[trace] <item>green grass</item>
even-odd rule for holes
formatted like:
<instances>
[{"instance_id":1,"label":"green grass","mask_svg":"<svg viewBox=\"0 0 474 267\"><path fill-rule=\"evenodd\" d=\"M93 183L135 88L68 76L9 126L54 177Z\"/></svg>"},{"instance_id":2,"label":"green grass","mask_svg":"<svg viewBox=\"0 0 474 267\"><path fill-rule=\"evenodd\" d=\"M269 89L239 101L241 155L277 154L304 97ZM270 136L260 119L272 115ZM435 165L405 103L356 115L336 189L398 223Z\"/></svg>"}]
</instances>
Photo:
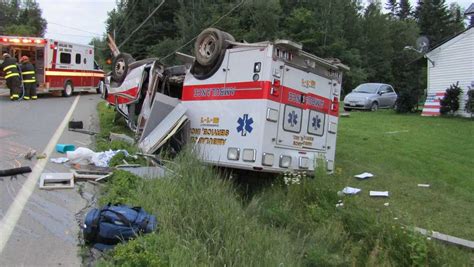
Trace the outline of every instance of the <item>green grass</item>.
<instances>
[{"instance_id":1,"label":"green grass","mask_svg":"<svg viewBox=\"0 0 474 267\"><path fill-rule=\"evenodd\" d=\"M363 188L362 195L355 197L356 204L390 212L402 220L406 218L419 227L430 229L470 240L474 240L474 184L474 124L472 120L456 118L442 118L422 117L418 115L399 115L389 111L375 112L352 112L350 118L340 118L336 163L341 178L345 185ZM368 190L390 190L390 199L373 199L368 196ZM364 171L375 173L375 177L360 182L351 176ZM421 188L416 185L420 183L431 184L431 188ZM382 206L386 202L390 203L389 208Z\"/></svg>"},{"instance_id":2,"label":"green grass","mask_svg":"<svg viewBox=\"0 0 474 267\"><path fill-rule=\"evenodd\" d=\"M141 206L158 217L159 231L119 245L102 260L98 265L155 266L385 266L468 266L474 263L472 252L427 239L411 230L411 226L418 226L469 239L473 235L472 223L473 181L471 167L474 156L471 142L473 130L472 121L453 118L424 118L412 115L398 115L389 111L376 112L353 112L350 118L340 118L335 175L328 175L319 169L315 178L300 177L300 184L285 185L283 177L274 180L251 196L240 194L237 185L212 168L202 164L187 150L167 166L172 170L164 179L144 180L123 171L117 172L107 181L100 203L118 202ZM345 186L355 186L363 189L360 195L341 197L336 193ZM368 198L368 190L389 190L391 196L387 199ZM377 176L360 182L351 176L368 170ZM417 183L430 183L432 188L418 188ZM335 208L339 200L343 200L344 207ZM384 206L385 201L390 203L389 207Z\"/></svg>"}]
</instances>

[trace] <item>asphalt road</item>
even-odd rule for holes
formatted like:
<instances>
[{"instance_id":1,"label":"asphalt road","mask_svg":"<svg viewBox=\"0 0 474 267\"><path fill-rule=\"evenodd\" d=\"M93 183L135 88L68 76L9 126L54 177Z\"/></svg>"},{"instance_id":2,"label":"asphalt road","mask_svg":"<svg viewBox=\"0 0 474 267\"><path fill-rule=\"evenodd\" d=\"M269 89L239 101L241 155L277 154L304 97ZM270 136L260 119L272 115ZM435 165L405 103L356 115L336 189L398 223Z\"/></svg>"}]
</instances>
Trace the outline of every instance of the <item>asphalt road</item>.
<instances>
[{"instance_id":1,"label":"asphalt road","mask_svg":"<svg viewBox=\"0 0 474 267\"><path fill-rule=\"evenodd\" d=\"M83 218L83 214L91 203L98 188L87 183L76 184L74 189L50 190L40 190L37 183L34 188L23 209L19 209L12 203L20 203L21 193L27 179L33 179L29 173L15 178L7 177L0 177L0 226L7 221L7 213L16 210L21 210L19 218L14 224L13 231L7 240L5 231L0 233L0 240L6 239L5 245L2 251L0 245L0 266L80 266L81 262L78 234L80 230L79 226ZM55 96L41 96L37 101L29 101L11 102L5 90L0 90L0 169L24 166L33 167L46 159L25 160L24 155L31 149L37 150L38 155L42 153L45 149L73 104L77 95L67 98ZM79 96L77 105L72 114L73 120L82 120L86 129L97 130L97 117L96 106L100 100L99 95L86 93ZM89 147L93 139L88 135L68 131L66 127L60 136L59 143L66 143L73 144L77 147ZM62 164L52 163L48 160L42 172L69 172L69 167ZM50 156L52 158L66 156L54 151Z\"/></svg>"}]
</instances>

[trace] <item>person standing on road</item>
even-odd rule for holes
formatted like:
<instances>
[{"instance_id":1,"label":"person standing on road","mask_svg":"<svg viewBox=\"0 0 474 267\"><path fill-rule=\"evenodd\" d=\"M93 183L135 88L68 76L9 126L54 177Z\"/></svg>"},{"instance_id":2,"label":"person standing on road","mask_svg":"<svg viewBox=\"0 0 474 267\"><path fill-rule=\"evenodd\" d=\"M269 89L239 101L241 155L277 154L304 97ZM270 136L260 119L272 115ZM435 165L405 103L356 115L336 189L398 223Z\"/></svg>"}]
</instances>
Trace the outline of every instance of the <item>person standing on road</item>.
<instances>
[{"instance_id":1,"label":"person standing on road","mask_svg":"<svg viewBox=\"0 0 474 267\"><path fill-rule=\"evenodd\" d=\"M36 81L35 70L34 66L30 63L29 58L26 56L22 56L20 60L21 66L21 72L23 80L23 84L25 91L24 99L26 100L33 99L31 100L35 100L37 99L36 88Z\"/></svg>"},{"instance_id":2,"label":"person standing on road","mask_svg":"<svg viewBox=\"0 0 474 267\"><path fill-rule=\"evenodd\" d=\"M0 65L0 69L5 73L5 77L4 77L6 80L7 86L10 90L10 97L11 101L18 100L20 96L20 88L21 84L19 71L16 62L15 58L12 58L10 54L6 53L3 56L4 62Z\"/></svg>"}]
</instances>

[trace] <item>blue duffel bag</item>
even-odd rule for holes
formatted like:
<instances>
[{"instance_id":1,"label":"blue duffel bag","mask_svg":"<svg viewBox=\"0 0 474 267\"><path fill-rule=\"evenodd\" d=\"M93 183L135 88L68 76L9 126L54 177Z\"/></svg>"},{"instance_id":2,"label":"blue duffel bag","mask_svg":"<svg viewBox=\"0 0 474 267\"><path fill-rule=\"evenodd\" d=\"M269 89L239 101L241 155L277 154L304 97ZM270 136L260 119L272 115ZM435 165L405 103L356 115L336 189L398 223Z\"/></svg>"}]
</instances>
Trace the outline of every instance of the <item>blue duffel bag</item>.
<instances>
[{"instance_id":1,"label":"blue duffel bag","mask_svg":"<svg viewBox=\"0 0 474 267\"><path fill-rule=\"evenodd\" d=\"M157 221L156 216L149 214L141 207L130 207L126 205L111 205L109 204L100 209L95 208L89 211L86 215L83 227L84 239L89 243L98 243L112 245L131 239L142 233L150 233L157 229Z\"/></svg>"}]
</instances>

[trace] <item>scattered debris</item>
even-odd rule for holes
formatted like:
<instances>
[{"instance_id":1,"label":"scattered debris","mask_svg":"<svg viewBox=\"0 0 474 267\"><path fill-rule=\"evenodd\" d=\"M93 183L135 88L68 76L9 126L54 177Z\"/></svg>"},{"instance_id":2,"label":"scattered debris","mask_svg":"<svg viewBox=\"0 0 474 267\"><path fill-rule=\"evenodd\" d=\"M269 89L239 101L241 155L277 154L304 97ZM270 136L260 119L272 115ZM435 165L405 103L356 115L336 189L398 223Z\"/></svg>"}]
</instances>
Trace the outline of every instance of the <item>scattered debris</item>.
<instances>
[{"instance_id":1,"label":"scattered debris","mask_svg":"<svg viewBox=\"0 0 474 267\"><path fill-rule=\"evenodd\" d=\"M61 157L57 158L51 158L50 161L54 163L61 164L69 161L69 159L64 157Z\"/></svg>"},{"instance_id":2,"label":"scattered debris","mask_svg":"<svg viewBox=\"0 0 474 267\"><path fill-rule=\"evenodd\" d=\"M35 151L37 150L31 150L27 152L25 156L25 159L30 160L35 156L37 152Z\"/></svg>"},{"instance_id":3,"label":"scattered debris","mask_svg":"<svg viewBox=\"0 0 474 267\"><path fill-rule=\"evenodd\" d=\"M369 196L374 197L389 197L389 191L370 191L369 194Z\"/></svg>"},{"instance_id":4,"label":"scattered debris","mask_svg":"<svg viewBox=\"0 0 474 267\"><path fill-rule=\"evenodd\" d=\"M430 186L430 184L418 184L418 188L419 187L429 188Z\"/></svg>"},{"instance_id":5,"label":"scattered debris","mask_svg":"<svg viewBox=\"0 0 474 267\"><path fill-rule=\"evenodd\" d=\"M74 178L72 173L43 173L40 178L40 183L39 185L40 189L69 189L74 188Z\"/></svg>"},{"instance_id":6,"label":"scattered debris","mask_svg":"<svg viewBox=\"0 0 474 267\"><path fill-rule=\"evenodd\" d=\"M32 171L30 167L26 166L24 167L12 168L10 169L0 170L0 177L5 176L12 176L25 173L28 173Z\"/></svg>"},{"instance_id":7,"label":"scattered debris","mask_svg":"<svg viewBox=\"0 0 474 267\"><path fill-rule=\"evenodd\" d=\"M140 177L149 179L158 178L162 177L166 175L166 169L161 167L139 167L121 166L117 166L118 169L124 170L129 172Z\"/></svg>"},{"instance_id":8,"label":"scattered debris","mask_svg":"<svg viewBox=\"0 0 474 267\"><path fill-rule=\"evenodd\" d=\"M98 182L109 177L113 175L113 173L108 173L110 174L105 175L94 180L94 182Z\"/></svg>"},{"instance_id":9,"label":"scattered debris","mask_svg":"<svg viewBox=\"0 0 474 267\"><path fill-rule=\"evenodd\" d=\"M111 141L117 141L115 140L122 141L123 141L130 144L134 144L135 142L135 140L131 137L127 135L123 134L113 133L111 132L109 136L109 137Z\"/></svg>"},{"instance_id":10,"label":"scattered debris","mask_svg":"<svg viewBox=\"0 0 474 267\"><path fill-rule=\"evenodd\" d=\"M92 157L95 152L87 148L84 147L80 147L73 151L68 151L66 154L67 158L73 163L89 164Z\"/></svg>"},{"instance_id":11,"label":"scattered debris","mask_svg":"<svg viewBox=\"0 0 474 267\"><path fill-rule=\"evenodd\" d=\"M362 189L350 187L345 187L342 191L344 194L349 195L353 195L358 194L361 190Z\"/></svg>"},{"instance_id":12,"label":"scattered debris","mask_svg":"<svg viewBox=\"0 0 474 267\"><path fill-rule=\"evenodd\" d=\"M73 120L68 122L68 130L79 129L83 129L83 122L81 121L73 121Z\"/></svg>"},{"instance_id":13,"label":"scattered debris","mask_svg":"<svg viewBox=\"0 0 474 267\"><path fill-rule=\"evenodd\" d=\"M340 117L350 117L350 113L346 112L344 112L340 114Z\"/></svg>"},{"instance_id":14,"label":"scattered debris","mask_svg":"<svg viewBox=\"0 0 474 267\"><path fill-rule=\"evenodd\" d=\"M444 234L434 231L429 231L425 229L417 227L414 227L414 230L426 236L431 237L438 240L443 241L448 243L465 247L472 249L474 249L474 241L472 241Z\"/></svg>"},{"instance_id":15,"label":"scattered debris","mask_svg":"<svg viewBox=\"0 0 474 267\"><path fill-rule=\"evenodd\" d=\"M86 130L82 130L83 128L83 122L81 121L69 121L68 126L68 130L71 131L87 134L92 135L99 134L96 132Z\"/></svg>"},{"instance_id":16,"label":"scattered debris","mask_svg":"<svg viewBox=\"0 0 474 267\"><path fill-rule=\"evenodd\" d=\"M98 167L107 167L112 157L119 153L124 153L127 157L131 155L125 150L114 150L116 151L111 150L103 152L95 152L87 148L80 147L73 151L69 151L66 153L67 157L72 163L86 165L91 163Z\"/></svg>"},{"instance_id":17,"label":"scattered debris","mask_svg":"<svg viewBox=\"0 0 474 267\"><path fill-rule=\"evenodd\" d=\"M402 131L397 131L385 132L385 134L392 134L405 133L410 131L407 130L400 130Z\"/></svg>"},{"instance_id":18,"label":"scattered debris","mask_svg":"<svg viewBox=\"0 0 474 267\"><path fill-rule=\"evenodd\" d=\"M76 170L87 171L92 171L99 172L108 173L113 171L113 168L107 167L98 167L94 165L85 165L76 164L72 165L72 168Z\"/></svg>"},{"instance_id":19,"label":"scattered debris","mask_svg":"<svg viewBox=\"0 0 474 267\"><path fill-rule=\"evenodd\" d=\"M39 159L45 159L47 157L46 153L42 153L42 154L37 155L36 158Z\"/></svg>"},{"instance_id":20,"label":"scattered debris","mask_svg":"<svg viewBox=\"0 0 474 267\"><path fill-rule=\"evenodd\" d=\"M130 156L128 152L125 150L109 150L109 151L93 153L93 154L90 160L95 166L102 167L108 167L108 165L110 161L116 154L120 153L124 153L126 157Z\"/></svg>"},{"instance_id":21,"label":"scattered debris","mask_svg":"<svg viewBox=\"0 0 474 267\"><path fill-rule=\"evenodd\" d=\"M57 144L56 147L56 151L60 153L65 153L69 151L75 151L76 148L75 147L73 144Z\"/></svg>"},{"instance_id":22,"label":"scattered debris","mask_svg":"<svg viewBox=\"0 0 474 267\"><path fill-rule=\"evenodd\" d=\"M388 207L390 205L389 202L385 202L387 203L384 203L384 206Z\"/></svg>"},{"instance_id":23,"label":"scattered debris","mask_svg":"<svg viewBox=\"0 0 474 267\"><path fill-rule=\"evenodd\" d=\"M74 179L77 180L96 180L104 177L105 176L109 176L113 173L111 172L102 172L98 171L78 170L73 170Z\"/></svg>"},{"instance_id":24,"label":"scattered debris","mask_svg":"<svg viewBox=\"0 0 474 267\"><path fill-rule=\"evenodd\" d=\"M368 172L366 172L353 176L360 179L364 179L373 177L374 176L373 174Z\"/></svg>"}]
</instances>

